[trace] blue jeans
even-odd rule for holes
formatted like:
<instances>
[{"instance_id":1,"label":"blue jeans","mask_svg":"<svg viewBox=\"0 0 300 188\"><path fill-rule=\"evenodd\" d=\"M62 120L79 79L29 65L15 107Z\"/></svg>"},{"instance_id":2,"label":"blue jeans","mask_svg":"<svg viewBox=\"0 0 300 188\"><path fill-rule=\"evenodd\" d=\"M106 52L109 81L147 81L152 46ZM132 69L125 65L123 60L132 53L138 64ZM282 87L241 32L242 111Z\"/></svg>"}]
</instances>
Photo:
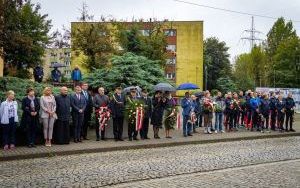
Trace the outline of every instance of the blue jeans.
<instances>
[{"instance_id":1,"label":"blue jeans","mask_svg":"<svg viewBox=\"0 0 300 188\"><path fill-rule=\"evenodd\" d=\"M183 118L183 135L186 136L189 134L191 134L192 128L191 123L188 122L189 118L189 116L184 115Z\"/></svg>"},{"instance_id":2,"label":"blue jeans","mask_svg":"<svg viewBox=\"0 0 300 188\"><path fill-rule=\"evenodd\" d=\"M2 125L3 139L3 144L5 145L14 144L15 146L15 139L16 127L16 123L14 122L14 118L10 118L9 120L9 124L4 124Z\"/></svg>"},{"instance_id":3,"label":"blue jeans","mask_svg":"<svg viewBox=\"0 0 300 188\"><path fill-rule=\"evenodd\" d=\"M218 131L222 131L223 130L222 126L223 122L223 113L221 112L216 112L215 115L215 130Z\"/></svg>"}]
</instances>

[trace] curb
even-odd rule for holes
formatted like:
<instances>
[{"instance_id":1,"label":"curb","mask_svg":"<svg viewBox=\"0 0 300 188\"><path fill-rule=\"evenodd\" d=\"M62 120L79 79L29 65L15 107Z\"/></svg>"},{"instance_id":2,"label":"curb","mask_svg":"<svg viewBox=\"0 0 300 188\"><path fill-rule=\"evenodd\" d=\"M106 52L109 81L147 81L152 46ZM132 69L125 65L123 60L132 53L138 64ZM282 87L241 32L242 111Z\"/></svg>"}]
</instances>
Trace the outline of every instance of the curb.
<instances>
[{"instance_id":1,"label":"curb","mask_svg":"<svg viewBox=\"0 0 300 188\"><path fill-rule=\"evenodd\" d=\"M66 151L52 152L44 153L26 154L22 155L8 156L0 157L0 161L4 161L21 160L25 159L42 158L60 156L68 155L94 153L103 152L122 151L126 150L147 149L155 148L168 147L172 147L185 145L202 144L212 143L227 142L235 141L252 140L260 139L277 138L300 136L300 132L296 132L298 133L289 133L277 134L258 136L237 137L233 138L226 138L207 140L201 140L187 141L179 142L159 143L149 144L130 146L120 146L104 148L97 148L85 149Z\"/></svg>"}]
</instances>

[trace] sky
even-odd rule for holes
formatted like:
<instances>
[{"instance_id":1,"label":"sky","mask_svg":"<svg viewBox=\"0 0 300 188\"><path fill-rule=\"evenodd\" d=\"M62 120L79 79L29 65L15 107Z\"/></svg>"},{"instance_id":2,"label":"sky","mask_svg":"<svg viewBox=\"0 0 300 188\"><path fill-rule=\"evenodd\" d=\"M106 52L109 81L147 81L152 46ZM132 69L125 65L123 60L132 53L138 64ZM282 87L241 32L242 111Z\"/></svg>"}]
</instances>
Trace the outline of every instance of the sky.
<instances>
[{"instance_id":1,"label":"sky","mask_svg":"<svg viewBox=\"0 0 300 188\"><path fill-rule=\"evenodd\" d=\"M167 19L171 21L194 20L199 20L204 21L204 38L212 37L216 37L221 41L225 41L228 47L231 61L239 54L249 52L250 48L250 43L246 40L241 40L242 37L249 37L249 33L243 31L251 28L251 15L243 15L216 10L178 2L173 0L32 0L33 3L40 3L42 14L48 14L48 18L52 19L52 30L61 29L63 25L70 28L72 21L77 21L80 16L80 12L83 2L87 4L89 14L94 15L94 20L99 20L102 15L106 17L112 17L121 20L129 20L143 18L143 19L156 18L160 20ZM277 18L282 16L287 20L293 20L294 26L298 34L300 33L300 0L183 0L190 2L210 6L255 14L264 15ZM256 35L256 38L265 39L268 32L276 20L258 17L254 17L254 21L255 29L262 33Z\"/></svg>"}]
</instances>

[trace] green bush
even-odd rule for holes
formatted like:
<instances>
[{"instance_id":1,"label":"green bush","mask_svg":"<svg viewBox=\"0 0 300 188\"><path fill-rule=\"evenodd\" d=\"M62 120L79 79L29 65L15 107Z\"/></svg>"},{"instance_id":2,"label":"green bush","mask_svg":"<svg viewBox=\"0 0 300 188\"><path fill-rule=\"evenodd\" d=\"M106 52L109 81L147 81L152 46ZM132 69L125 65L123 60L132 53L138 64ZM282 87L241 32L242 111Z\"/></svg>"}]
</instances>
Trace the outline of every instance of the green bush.
<instances>
[{"instance_id":1,"label":"green bush","mask_svg":"<svg viewBox=\"0 0 300 188\"><path fill-rule=\"evenodd\" d=\"M41 83L36 82L26 79L22 79L14 77L2 77L4 78L0 78L0 86L1 84L0 91L0 99L1 101L5 100L6 96L6 92L9 90L13 90L16 94L16 100L21 101L24 96L26 96L26 92L27 88L32 87L34 88L36 92L36 96L40 97L42 94L43 89L48 86L53 88L53 92L54 94L58 94L59 92L59 88L51 86L52 85Z\"/></svg>"}]
</instances>

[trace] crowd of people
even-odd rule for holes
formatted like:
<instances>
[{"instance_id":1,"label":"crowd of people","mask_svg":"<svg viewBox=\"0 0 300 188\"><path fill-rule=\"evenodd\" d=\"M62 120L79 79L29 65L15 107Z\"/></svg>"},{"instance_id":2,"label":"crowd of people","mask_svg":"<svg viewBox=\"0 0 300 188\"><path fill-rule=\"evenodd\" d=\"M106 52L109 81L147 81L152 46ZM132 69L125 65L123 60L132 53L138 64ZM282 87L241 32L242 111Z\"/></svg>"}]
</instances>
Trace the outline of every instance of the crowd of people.
<instances>
[{"instance_id":1,"label":"crowd of people","mask_svg":"<svg viewBox=\"0 0 300 188\"><path fill-rule=\"evenodd\" d=\"M26 92L27 96L22 100L22 117L18 118L18 104L15 100L15 93L12 91L8 91L6 100L1 103L0 110L0 117L4 150L14 149L16 141L16 127L20 118L25 125L28 147L36 147L36 141L37 127L41 122L43 129L43 134L45 142L45 146L50 147L52 143L59 144L69 144L71 138L70 134L70 130L72 130L74 143L82 142L84 140L88 140L87 135L88 128L90 127L92 114L95 114L95 121L96 141L106 140L106 130L111 118L113 122L113 134L115 141L123 141L123 130L124 118L127 123L129 141L138 140L138 133L142 140L149 139L148 133L149 125L153 126L154 139L160 139L159 130L164 126L166 138L171 139L171 130L176 128L181 129L184 137L193 136L193 133L197 133L197 128L203 126L206 134L231 132L243 127L251 131L255 130L263 132L277 131L295 131L293 128L293 120L295 104L291 92L285 99L281 93L277 94L273 93L260 93L251 91L235 93L229 92L224 95L220 92L213 98L209 90L197 95L186 92L184 97L180 100L173 97L171 92L155 91L154 96L149 98L146 88L139 91L134 87L124 94L122 87L116 87L113 96L106 95L104 87L99 87L96 94L90 93L88 83L83 83L74 87L74 93L70 94L67 87L61 87L60 94L54 96L50 87L45 88L41 97L37 98L34 88L28 88ZM69 123L72 122L72 129ZM213 125L213 116L215 120Z\"/></svg>"}]
</instances>

